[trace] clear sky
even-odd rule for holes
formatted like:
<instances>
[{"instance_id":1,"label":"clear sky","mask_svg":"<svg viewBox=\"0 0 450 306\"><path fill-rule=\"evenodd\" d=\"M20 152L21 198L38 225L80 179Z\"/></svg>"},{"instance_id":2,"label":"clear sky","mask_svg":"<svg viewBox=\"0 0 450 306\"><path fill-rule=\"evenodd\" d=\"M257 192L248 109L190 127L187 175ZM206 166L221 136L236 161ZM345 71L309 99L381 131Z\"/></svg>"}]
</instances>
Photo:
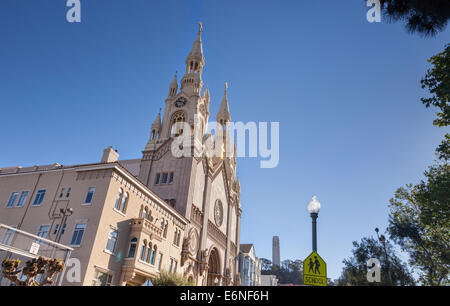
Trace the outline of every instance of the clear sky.
<instances>
[{"instance_id":1,"label":"clear sky","mask_svg":"<svg viewBox=\"0 0 450 306\"><path fill-rule=\"evenodd\" d=\"M104 148L111 145L118 149L121 159L139 158L148 138L150 126L165 99L175 71L184 72L184 61L192 45L200 21L204 23L203 44L206 61L203 78L209 85L212 97L211 114L214 119L223 93L223 81L229 82L228 96L233 121L280 121L280 163L275 169L260 169L258 159L240 158L238 162L242 193L241 243L255 243L257 256L271 258L272 235L280 235L281 259L303 259L311 252L311 221L305 206L315 193L323 206L318 219L318 251L327 262L329 278L338 278L342 268L342 260L350 255L353 241L374 233L374 227L386 228L389 198L393 196L395 189L407 183L417 183L422 177L422 172L435 160L434 151L446 131L432 125L435 110L426 109L419 101L426 94L419 82L429 67L427 59L442 50L449 39L449 29L431 39L408 34L401 24L367 23L365 1L288 1L278 0L212 1L82 0L82 23L73 25L67 22L65 1L42 0L38 1L2 0L0 6L0 167L54 163L73 164L99 161Z\"/></svg>"}]
</instances>

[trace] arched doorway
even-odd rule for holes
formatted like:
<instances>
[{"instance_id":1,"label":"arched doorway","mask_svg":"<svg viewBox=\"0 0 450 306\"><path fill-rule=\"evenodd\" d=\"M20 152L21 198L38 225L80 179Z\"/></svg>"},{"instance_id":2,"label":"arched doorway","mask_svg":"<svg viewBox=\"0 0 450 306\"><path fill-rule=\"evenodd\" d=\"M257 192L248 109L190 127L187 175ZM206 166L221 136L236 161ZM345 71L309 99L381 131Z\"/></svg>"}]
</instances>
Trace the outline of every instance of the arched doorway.
<instances>
[{"instance_id":1,"label":"arched doorway","mask_svg":"<svg viewBox=\"0 0 450 306\"><path fill-rule=\"evenodd\" d=\"M218 252L216 248L213 248L210 252L210 254L208 262L208 269L207 286L216 286L220 285L221 281L220 266L220 260Z\"/></svg>"}]
</instances>

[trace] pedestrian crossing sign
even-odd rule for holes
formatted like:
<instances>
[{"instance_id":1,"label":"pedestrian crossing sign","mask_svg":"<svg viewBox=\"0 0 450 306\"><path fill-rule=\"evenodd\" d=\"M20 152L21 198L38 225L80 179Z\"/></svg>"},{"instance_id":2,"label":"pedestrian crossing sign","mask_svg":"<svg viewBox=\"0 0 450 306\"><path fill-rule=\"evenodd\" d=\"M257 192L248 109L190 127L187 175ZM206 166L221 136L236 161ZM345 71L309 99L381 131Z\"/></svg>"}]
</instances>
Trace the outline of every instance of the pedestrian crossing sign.
<instances>
[{"instance_id":1,"label":"pedestrian crossing sign","mask_svg":"<svg viewBox=\"0 0 450 306\"><path fill-rule=\"evenodd\" d=\"M326 265L325 261L321 258L317 252L313 252L303 261L303 281L304 285L322 286L326 286L327 284Z\"/></svg>"}]
</instances>

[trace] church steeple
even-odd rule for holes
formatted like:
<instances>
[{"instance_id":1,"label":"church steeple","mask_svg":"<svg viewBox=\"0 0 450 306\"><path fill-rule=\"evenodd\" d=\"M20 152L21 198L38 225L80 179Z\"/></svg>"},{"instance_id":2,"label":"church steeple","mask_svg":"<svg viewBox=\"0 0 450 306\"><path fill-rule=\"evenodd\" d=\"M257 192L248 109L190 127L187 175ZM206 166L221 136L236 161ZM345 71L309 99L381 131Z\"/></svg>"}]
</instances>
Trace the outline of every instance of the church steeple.
<instances>
[{"instance_id":1,"label":"church steeple","mask_svg":"<svg viewBox=\"0 0 450 306\"><path fill-rule=\"evenodd\" d=\"M177 72L176 72L172 81L170 85L168 96L171 97L176 95L178 90L178 89Z\"/></svg>"},{"instance_id":2,"label":"church steeple","mask_svg":"<svg viewBox=\"0 0 450 306\"><path fill-rule=\"evenodd\" d=\"M204 66L205 62L203 54L202 42L201 38L201 34L203 30L203 27L201 22L199 22L199 30L197 34L196 40L194 42L191 50L186 59L186 73L196 72L201 74L203 66Z\"/></svg>"},{"instance_id":3,"label":"church steeple","mask_svg":"<svg viewBox=\"0 0 450 306\"><path fill-rule=\"evenodd\" d=\"M161 107L160 110L152 125L151 131L152 130L150 138L151 143L153 141L154 141L159 138L161 131L161 126L162 128L161 121Z\"/></svg>"},{"instance_id":4,"label":"church steeple","mask_svg":"<svg viewBox=\"0 0 450 306\"><path fill-rule=\"evenodd\" d=\"M216 120L217 122L223 126L225 126L227 122L230 122L231 118L230 111L229 113L229 108L227 96L227 91L228 85L226 81L225 83L225 88L224 95L222 99L218 114L217 113Z\"/></svg>"},{"instance_id":5,"label":"church steeple","mask_svg":"<svg viewBox=\"0 0 450 306\"><path fill-rule=\"evenodd\" d=\"M186 70L184 75L181 81L181 90L190 95L195 95L200 96L200 92L203 85L201 77L203 66L204 68L205 60L203 54L201 35L203 29L201 21L199 24L199 30L196 38L193 44L192 48L187 57L185 62L186 64Z\"/></svg>"}]
</instances>

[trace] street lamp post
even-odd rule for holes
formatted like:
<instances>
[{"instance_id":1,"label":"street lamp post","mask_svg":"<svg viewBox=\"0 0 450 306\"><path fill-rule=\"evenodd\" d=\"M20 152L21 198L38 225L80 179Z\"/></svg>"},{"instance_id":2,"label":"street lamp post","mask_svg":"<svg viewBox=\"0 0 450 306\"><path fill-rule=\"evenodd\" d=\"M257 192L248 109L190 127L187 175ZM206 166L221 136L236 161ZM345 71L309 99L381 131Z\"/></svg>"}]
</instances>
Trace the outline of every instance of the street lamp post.
<instances>
[{"instance_id":1,"label":"street lamp post","mask_svg":"<svg viewBox=\"0 0 450 306\"><path fill-rule=\"evenodd\" d=\"M62 220L60 224L59 225L55 241L59 243L63 232L63 228L66 223L68 217L73 214L73 209L71 208L63 209L62 207L60 210L60 215L62 218Z\"/></svg>"},{"instance_id":2,"label":"street lamp post","mask_svg":"<svg viewBox=\"0 0 450 306\"><path fill-rule=\"evenodd\" d=\"M307 208L311 216L312 220L312 246L313 252L317 252L317 221L319 210L320 212L321 204L317 201L317 197L313 196L311 201L309 201Z\"/></svg>"}]
</instances>

